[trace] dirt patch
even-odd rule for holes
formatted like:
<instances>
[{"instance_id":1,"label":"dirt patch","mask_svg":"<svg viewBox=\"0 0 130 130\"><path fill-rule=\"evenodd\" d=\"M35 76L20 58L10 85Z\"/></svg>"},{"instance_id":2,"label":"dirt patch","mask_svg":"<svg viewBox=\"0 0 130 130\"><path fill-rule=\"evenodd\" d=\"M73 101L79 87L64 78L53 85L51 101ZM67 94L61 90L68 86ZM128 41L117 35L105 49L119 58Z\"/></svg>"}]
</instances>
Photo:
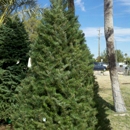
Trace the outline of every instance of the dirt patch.
<instances>
[{"instance_id":1,"label":"dirt patch","mask_svg":"<svg viewBox=\"0 0 130 130\"><path fill-rule=\"evenodd\" d=\"M12 125L1 125L0 128L0 130L12 130L14 129L10 126Z\"/></svg>"},{"instance_id":2,"label":"dirt patch","mask_svg":"<svg viewBox=\"0 0 130 130\"><path fill-rule=\"evenodd\" d=\"M4 126L0 126L0 130L6 130L6 127Z\"/></svg>"},{"instance_id":3,"label":"dirt patch","mask_svg":"<svg viewBox=\"0 0 130 130\"><path fill-rule=\"evenodd\" d=\"M1 125L0 128L0 130L13 130L13 127L12 129L10 125Z\"/></svg>"}]
</instances>

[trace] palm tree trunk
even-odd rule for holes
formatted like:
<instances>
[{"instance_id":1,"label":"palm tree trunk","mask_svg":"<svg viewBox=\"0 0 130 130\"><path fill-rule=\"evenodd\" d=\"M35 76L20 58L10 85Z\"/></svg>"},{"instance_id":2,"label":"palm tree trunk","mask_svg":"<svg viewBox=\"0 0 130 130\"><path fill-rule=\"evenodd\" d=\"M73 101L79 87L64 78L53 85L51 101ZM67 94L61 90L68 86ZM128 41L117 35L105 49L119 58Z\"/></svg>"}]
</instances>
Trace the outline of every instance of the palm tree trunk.
<instances>
[{"instance_id":1,"label":"palm tree trunk","mask_svg":"<svg viewBox=\"0 0 130 130\"><path fill-rule=\"evenodd\" d=\"M9 5L6 6L6 8L4 8L2 15L0 17L0 27L1 25L4 21L7 15L9 15L10 11L9 13L10 9L10 7L14 2L14 0L10 0L9 3L5 3ZM0 3L1 4L3 4L4 6L5 2L1 0Z\"/></svg>"},{"instance_id":2,"label":"palm tree trunk","mask_svg":"<svg viewBox=\"0 0 130 130\"><path fill-rule=\"evenodd\" d=\"M114 45L114 37L113 20L113 0L104 0L104 28L106 41L107 51L108 59L110 67L110 71L109 69L111 82L112 87L112 91L114 103L115 111L121 113L126 112L126 109L125 104L122 97L120 89L120 85L119 84L117 71L116 64L115 52Z\"/></svg>"},{"instance_id":3,"label":"palm tree trunk","mask_svg":"<svg viewBox=\"0 0 130 130\"><path fill-rule=\"evenodd\" d=\"M74 0L68 0L68 9L72 12L73 12L74 15L75 13L75 9Z\"/></svg>"}]
</instances>

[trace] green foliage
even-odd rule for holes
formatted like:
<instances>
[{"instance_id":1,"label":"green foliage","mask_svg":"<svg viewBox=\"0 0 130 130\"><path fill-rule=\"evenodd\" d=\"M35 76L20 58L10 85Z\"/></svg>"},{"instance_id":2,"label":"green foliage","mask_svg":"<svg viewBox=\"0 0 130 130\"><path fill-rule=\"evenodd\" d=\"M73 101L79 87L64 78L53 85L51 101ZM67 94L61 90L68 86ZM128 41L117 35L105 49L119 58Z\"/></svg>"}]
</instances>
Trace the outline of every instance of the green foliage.
<instances>
[{"instance_id":1,"label":"green foliage","mask_svg":"<svg viewBox=\"0 0 130 130\"><path fill-rule=\"evenodd\" d=\"M106 50L105 50L101 53L101 57L103 60L103 62L108 63L108 59ZM100 62L101 62L101 61L100 60Z\"/></svg>"},{"instance_id":2,"label":"green foliage","mask_svg":"<svg viewBox=\"0 0 130 130\"><path fill-rule=\"evenodd\" d=\"M115 50L115 55L118 63L119 62L124 62L125 58L123 52L120 50ZM108 63L107 53L106 50L104 50L101 55L101 59L102 58L104 62Z\"/></svg>"},{"instance_id":3,"label":"green foliage","mask_svg":"<svg viewBox=\"0 0 130 130\"><path fill-rule=\"evenodd\" d=\"M17 93L18 95L17 87L21 82L21 80L25 78L26 72L27 61L28 57L27 54L29 50L29 43L28 36L25 30L22 22L17 18L14 21L8 18L8 20L5 24L1 26L0 31L0 74L0 101L1 99L0 106L0 111L1 111L0 115L0 119L4 119L9 118L13 115L16 109L17 107L18 109L17 102ZM18 64L16 64L17 61L21 62Z\"/></svg>"},{"instance_id":4,"label":"green foliage","mask_svg":"<svg viewBox=\"0 0 130 130\"><path fill-rule=\"evenodd\" d=\"M130 65L130 57L127 57L125 60L126 64Z\"/></svg>"},{"instance_id":5,"label":"green foliage","mask_svg":"<svg viewBox=\"0 0 130 130\"><path fill-rule=\"evenodd\" d=\"M40 20L35 17L32 16L32 17L25 21L24 22L25 28L29 35L29 38L32 43L34 43L38 35L37 32L37 28L40 23Z\"/></svg>"},{"instance_id":6,"label":"green foliage","mask_svg":"<svg viewBox=\"0 0 130 130\"><path fill-rule=\"evenodd\" d=\"M74 130L97 130L96 126L98 122L96 118L97 112L95 99L97 98L98 85L95 82L95 78L93 74L93 60L89 50L85 43L85 38L83 32L79 28L80 26L77 19L74 15L67 11L64 1L60 0L54 0L50 2L52 2L51 9L47 9L44 11L44 15L40 25L38 29L38 38L32 46L30 55L32 60L32 67L29 73L28 78L24 80L18 90L22 93L19 95L21 107L20 105L19 110L16 114L14 119L15 121L15 126L17 130Z\"/></svg>"},{"instance_id":7,"label":"green foliage","mask_svg":"<svg viewBox=\"0 0 130 130\"><path fill-rule=\"evenodd\" d=\"M18 67L16 66L11 67L13 66L10 67L6 70L0 69L0 101L1 99L0 106L0 111L1 111L0 115L0 119L5 119L9 117L10 118L11 116L15 111L17 107L18 107L16 103L17 101L17 96L18 92L17 89L17 85L20 84L20 80L24 78L22 77L25 77L25 75L22 71L20 74L20 70L19 70L15 70L18 69ZM20 69L20 66L19 68Z\"/></svg>"},{"instance_id":8,"label":"green foliage","mask_svg":"<svg viewBox=\"0 0 130 130\"><path fill-rule=\"evenodd\" d=\"M25 61L27 64L27 53L29 50L29 43L28 36L24 28L24 26L22 22L20 22L20 20L16 17L14 21L10 19L8 19L7 23L1 27L0 32L0 55L1 53L0 58L1 59L0 66L5 69L7 69L5 68L11 65L16 64L17 61L21 61L20 62L25 64Z\"/></svg>"},{"instance_id":9,"label":"green foliage","mask_svg":"<svg viewBox=\"0 0 130 130\"><path fill-rule=\"evenodd\" d=\"M96 59L96 62L102 62L102 60L105 61L102 56L98 56Z\"/></svg>"},{"instance_id":10,"label":"green foliage","mask_svg":"<svg viewBox=\"0 0 130 130\"><path fill-rule=\"evenodd\" d=\"M117 60L117 62L124 62L125 59L124 56L123 52L120 50L116 50L115 52Z\"/></svg>"},{"instance_id":11,"label":"green foliage","mask_svg":"<svg viewBox=\"0 0 130 130\"><path fill-rule=\"evenodd\" d=\"M37 6L34 8L30 10L32 11L28 10L29 11L25 10L24 12L24 9L21 13L23 14L21 14L23 18L22 18L24 22L25 28L29 35L29 38L33 44L37 38L38 34L37 32L37 28L39 25L41 21L44 10L44 8L39 8L41 7Z\"/></svg>"}]
</instances>

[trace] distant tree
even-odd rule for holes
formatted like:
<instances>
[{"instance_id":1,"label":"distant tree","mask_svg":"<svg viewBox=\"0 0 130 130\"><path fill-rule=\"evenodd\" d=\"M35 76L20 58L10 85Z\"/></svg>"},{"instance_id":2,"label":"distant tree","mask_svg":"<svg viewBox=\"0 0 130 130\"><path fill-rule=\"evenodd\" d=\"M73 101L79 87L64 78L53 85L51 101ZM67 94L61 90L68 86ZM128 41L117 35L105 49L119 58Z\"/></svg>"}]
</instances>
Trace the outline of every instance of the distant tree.
<instances>
[{"instance_id":1,"label":"distant tree","mask_svg":"<svg viewBox=\"0 0 130 130\"><path fill-rule=\"evenodd\" d=\"M125 58L123 52L120 50L115 50L117 61L118 62L124 62Z\"/></svg>"},{"instance_id":2,"label":"distant tree","mask_svg":"<svg viewBox=\"0 0 130 130\"><path fill-rule=\"evenodd\" d=\"M37 28L39 25L41 21L44 10L44 8L42 8L35 6L37 7L33 8L30 12L30 8L29 10L23 10L20 12L18 12L22 15L23 19L22 17L25 27L25 28L29 35L29 39L30 39L32 43L34 43L37 37L38 33L37 32Z\"/></svg>"},{"instance_id":3,"label":"distant tree","mask_svg":"<svg viewBox=\"0 0 130 130\"><path fill-rule=\"evenodd\" d=\"M17 15L23 22L26 30L29 36L30 41L31 41L33 44L37 37L37 27L39 24L43 14L44 10L44 8L42 8L38 5L35 5L37 6L26 8L24 8L14 13L10 16L12 19L16 19L15 18Z\"/></svg>"},{"instance_id":4,"label":"distant tree","mask_svg":"<svg viewBox=\"0 0 130 130\"><path fill-rule=\"evenodd\" d=\"M127 53L124 54L125 60L126 63L126 60L128 57Z\"/></svg>"},{"instance_id":5,"label":"distant tree","mask_svg":"<svg viewBox=\"0 0 130 130\"><path fill-rule=\"evenodd\" d=\"M113 0L104 0L104 20L105 18L104 23L105 21L104 26L104 27L106 42L107 48L107 52L109 64L109 69L111 81L112 89L113 96L114 102L115 111L120 113L122 112L126 112L126 109L125 104L122 97L120 89L120 85L119 84L117 72L116 65L116 61L114 45L114 37L113 20Z\"/></svg>"},{"instance_id":6,"label":"distant tree","mask_svg":"<svg viewBox=\"0 0 130 130\"><path fill-rule=\"evenodd\" d=\"M28 19L29 20L24 21L25 28L29 35L29 38L32 43L34 43L38 35L37 28L39 25L41 21L40 20L35 18L36 17L32 17Z\"/></svg>"},{"instance_id":7,"label":"distant tree","mask_svg":"<svg viewBox=\"0 0 130 130\"><path fill-rule=\"evenodd\" d=\"M103 61L103 57L102 56L98 56L96 59L97 62L101 62L102 59Z\"/></svg>"},{"instance_id":8,"label":"distant tree","mask_svg":"<svg viewBox=\"0 0 130 130\"><path fill-rule=\"evenodd\" d=\"M120 50L115 50L116 63L117 62L124 62L125 58L123 52ZM103 61L108 63L108 58L106 50L104 50L101 54L101 58L103 58Z\"/></svg>"},{"instance_id":9,"label":"distant tree","mask_svg":"<svg viewBox=\"0 0 130 130\"><path fill-rule=\"evenodd\" d=\"M108 63L108 59L106 49L101 53L101 56L103 60L103 62Z\"/></svg>"},{"instance_id":10,"label":"distant tree","mask_svg":"<svg viewBox=\"0 0 130 130\"><path fill-rule=\"evenodd\" d=\"M129 65L130 65L130 57L127 56L125 60L125 63Z\"/></svg>"},{"instance_id":11,"label":"distant tree","mask_svg":"<svg viewBox=\"0 0 130 130\"><path fill-rule=\"evenodd\" d=\"M129 55L126 53L123 55L126 57Z\"/></svg>"},{"instance_id":12,"label":"distant tree","mask_svg":"<svg viewBox=\"0 0 130 130\"><path fill-rule=\"evenodd\" d=\"M30 70L29 77L22 83L23 89L19 90L21 93L20 104L22 103L16 118L15 120L16 124L16 128L19 129L18 127L25 129L40 130L40 129L61 130L87 130L91 129L96 130L96 125L98 121L96 118L97 113L96 104L98 86L95 80L93 73L93 61L92 56L85 42L85 38L83 32L79 29L80 27L77 18L66 9L66 4L63 4L64 0L51 0L51 8L44 11L44 15L40 25L38 28L38 38L32 46L30 55L32 59L32 67Z\"/></svg>"}]
</instances>

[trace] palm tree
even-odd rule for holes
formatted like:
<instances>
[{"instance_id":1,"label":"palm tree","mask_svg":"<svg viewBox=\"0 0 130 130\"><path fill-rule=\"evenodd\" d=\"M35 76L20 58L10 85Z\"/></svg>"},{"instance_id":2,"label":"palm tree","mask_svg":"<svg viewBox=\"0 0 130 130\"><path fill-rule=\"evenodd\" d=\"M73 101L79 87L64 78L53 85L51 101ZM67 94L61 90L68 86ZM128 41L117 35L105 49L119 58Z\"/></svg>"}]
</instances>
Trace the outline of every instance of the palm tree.
<instances>
[{"instance_id":1,"label":"palm tree","mask_svg":"<svg viewBox=\"0 0 130 130\"><path fill-rule=\"evenodd\" d=\"M3 22L5 18L10 12L10 8L11 6L14 2L14 0L7 1L1 0L0 1L0 27Z\"/></svg>"},{"instance_id":2,"label":"palm tree","mask_svg":"<svg viewBox=\"0 0 130 130\"><path fill-rule=\"evenodd\" d=\"M75 15L75 9L74 0L68 0L68 9L74 13Z\"/></svg>"},{"instance_id":3,"label":"palm tree","mask_svg":"<svg viewBox=\"0 0 130 130\"><path fill-rule=\"evenodd\" d=\"M113 20L113 0L104 0L104 23L105 21L104 26L105 35L107 50L107 54L110 68L109 73L110 71L110 76L112 88L113 97L114 103L115 111L120 113L125 112L126 112L126 109L125 104L122 97L120 89L120 85L119 84L117 71L116 66L115 50L114 47L114 37Z\"/></svg>"},{"instance_id":4,"label":"palm tree","mask_svg":"<svg viewBox=\"0 0 130 130\"><path fill-rule=\"evenodd\" d=\"M22 9L20 8L27 7L34 7L36 4L36 0L0 0L0 27L2 23L3 23L7 16L9 16L12 12L17 11Z\"/></svg>"}]
</instances>

